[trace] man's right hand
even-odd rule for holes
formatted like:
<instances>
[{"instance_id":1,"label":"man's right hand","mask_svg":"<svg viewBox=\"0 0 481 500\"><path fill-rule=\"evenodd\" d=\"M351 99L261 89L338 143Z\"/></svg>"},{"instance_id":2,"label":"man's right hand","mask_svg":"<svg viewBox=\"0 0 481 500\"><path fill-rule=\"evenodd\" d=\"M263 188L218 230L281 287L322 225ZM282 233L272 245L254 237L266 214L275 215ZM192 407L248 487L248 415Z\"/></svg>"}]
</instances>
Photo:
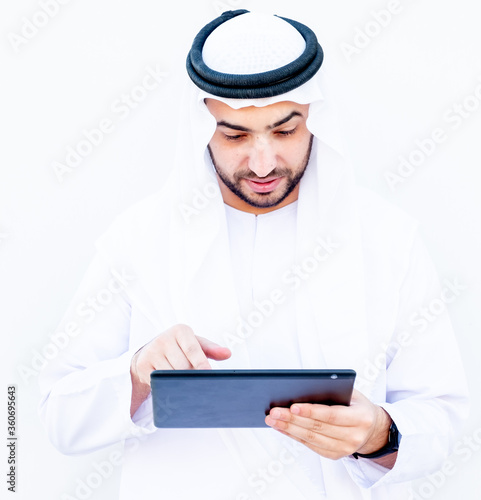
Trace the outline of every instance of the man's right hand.
<instances>
[{"instance_id":1,"label":"man's right hand","mask_svg":"<svg viewBox=\"0 0 481 500\"><path fill-rule=\"evenodd\" d=\"M138 408L150 393L150 375L153 370L211 369L208 358L220 361L227 359L232 355L230 350L200 336L196 336L190 327L182 324L178 324L160 334L144 346L133 356L130 369L132 382L131 416L136 412Z\"/></svg>"}]
</instances>

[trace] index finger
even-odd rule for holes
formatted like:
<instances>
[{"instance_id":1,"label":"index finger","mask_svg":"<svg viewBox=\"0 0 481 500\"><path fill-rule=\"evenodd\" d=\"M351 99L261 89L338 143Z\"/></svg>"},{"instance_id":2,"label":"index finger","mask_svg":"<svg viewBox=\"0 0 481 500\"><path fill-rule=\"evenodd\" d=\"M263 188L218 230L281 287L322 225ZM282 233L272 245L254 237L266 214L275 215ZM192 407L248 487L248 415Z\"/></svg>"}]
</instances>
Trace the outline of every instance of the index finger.
<instances>
[{"instance_id":1,"label":"index finger","mask_svg":"<svg viewBox=\"0 0 481 500\"><path fill-rule=\"evenodd\" d=\"M306 403L296 403L290 407L290 412L297 416L317 420L334 426L351 427L355 425L357 420L355 415L353 414L352 407L337 405L328 406L330 405Z\"/></svg>"},{"instance_id":2,"label":"index finger","mask_svg":"<svg viewBox=\"0 0 481 500\"><path fill-rule=\"evenodd\" d=\"M176 337L177 342L180 348L194 369L211 369L210 363L199 342L195 336L191 335L187 332L181 331Z\"/></svg>"}]
</instances>

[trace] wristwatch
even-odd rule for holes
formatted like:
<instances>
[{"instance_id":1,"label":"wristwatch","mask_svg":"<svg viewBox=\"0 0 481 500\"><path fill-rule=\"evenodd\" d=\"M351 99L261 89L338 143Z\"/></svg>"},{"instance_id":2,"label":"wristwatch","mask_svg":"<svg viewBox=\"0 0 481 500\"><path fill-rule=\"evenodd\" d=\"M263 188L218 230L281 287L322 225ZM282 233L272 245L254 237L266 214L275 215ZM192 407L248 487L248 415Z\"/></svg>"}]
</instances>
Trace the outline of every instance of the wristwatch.
<instances>
[{"instance_id":1,"label":"wristwatch","mask_svg":"<svg viewBox=\"0 0 481 500\"><path fill-rule=\"evenodd\" d=\"M401 436L393 420L389 429L388 438L388 443L377 451L372 453L366 454L356 453L358 452L353 453L352 456L357 459L359 457L371 459L375 458L379 458L392 453L398 451L400 442Z\"/></svg>"}]
</instances>

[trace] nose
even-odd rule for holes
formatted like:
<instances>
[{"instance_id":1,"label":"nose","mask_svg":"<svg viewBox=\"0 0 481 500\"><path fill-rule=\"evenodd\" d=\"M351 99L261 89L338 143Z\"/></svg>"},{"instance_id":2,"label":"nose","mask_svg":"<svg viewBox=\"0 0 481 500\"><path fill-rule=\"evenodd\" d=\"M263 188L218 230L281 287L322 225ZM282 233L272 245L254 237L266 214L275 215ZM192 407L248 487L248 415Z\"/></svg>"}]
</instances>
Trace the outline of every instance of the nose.
<instances>
[{"instance_id":1,"label":"nose","mask_svg":"<svg viewBox=\"0 0 481 500\"><path fill-rule=\"evenodd\" d=\"M272 144L267 140L263 138L256 138L248 157L248 167L260 178L266 177L270 172L276 168L276 153Z\"/></svg>"}]
</instances>

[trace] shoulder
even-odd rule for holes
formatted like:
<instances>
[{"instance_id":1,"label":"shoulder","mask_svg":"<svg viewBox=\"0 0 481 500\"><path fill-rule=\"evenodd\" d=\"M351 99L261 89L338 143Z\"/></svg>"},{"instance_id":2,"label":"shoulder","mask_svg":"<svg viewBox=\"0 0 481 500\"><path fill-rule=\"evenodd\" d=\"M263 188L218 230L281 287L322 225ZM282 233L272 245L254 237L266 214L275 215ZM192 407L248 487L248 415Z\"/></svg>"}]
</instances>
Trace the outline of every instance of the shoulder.
<instances>
[{"instance_id":1,"label":"shoulder","mask_svg":"<svg viewBox=\"0 0 481 500\"><path fill-rule=\"evenodd\" d=\"M150 195L138 201L124 210L120 214L116 216L107 232L110 232L126 230L140 230L145 226L150 224L154 219L158 219L159 214L162 214L163 210L162 209L165 204L165 196L163 196L163 190ZM162 223L162 216L158 223Z\"/></svg>"},{"instance_id":2,"label":"shoulder","mask_svg":"<svg viewBox=\"0 0 481 500\"><path fill-rule=\"evenodd\" d=\"M356 187L356 201L361 229L362 243L365 253L380 262L388 261L400 269L405 269L407 265L414 243L418 237L419 224L417 220L400 208L387 201L377 194L363 187Z\"/></svg>"},{"instance_id":3,"label":"shoulder","mask_svg":"<svg viewBox=\"0 0 481 500\"><path fill-rule=\"evenodd\" d=\"M127 208L116 217L107 229L96 242L96 246L99 251L109 254L116 253L129 253L135 251L139 251L141 247L146 248L152 245L154 241L158 240L161 234L165 235L168 229L170 222L170 209L171 205L169 195L165 188L138 201Z\"/></svg>"},{"instance_id":4,"label":"shoulder","mask_svg":"<svg viewBox=\"0 0 481 500\"><path fill-rule=\"evenodd\" d=\"M378 243L385 242L386 244L398 242L407 238L415 233L419 225L418 221L413 217L400 208L389 202L377 194L365 188L357 186L356 189L356 203L363 232Z\"/></svg>"}]
</instances>

